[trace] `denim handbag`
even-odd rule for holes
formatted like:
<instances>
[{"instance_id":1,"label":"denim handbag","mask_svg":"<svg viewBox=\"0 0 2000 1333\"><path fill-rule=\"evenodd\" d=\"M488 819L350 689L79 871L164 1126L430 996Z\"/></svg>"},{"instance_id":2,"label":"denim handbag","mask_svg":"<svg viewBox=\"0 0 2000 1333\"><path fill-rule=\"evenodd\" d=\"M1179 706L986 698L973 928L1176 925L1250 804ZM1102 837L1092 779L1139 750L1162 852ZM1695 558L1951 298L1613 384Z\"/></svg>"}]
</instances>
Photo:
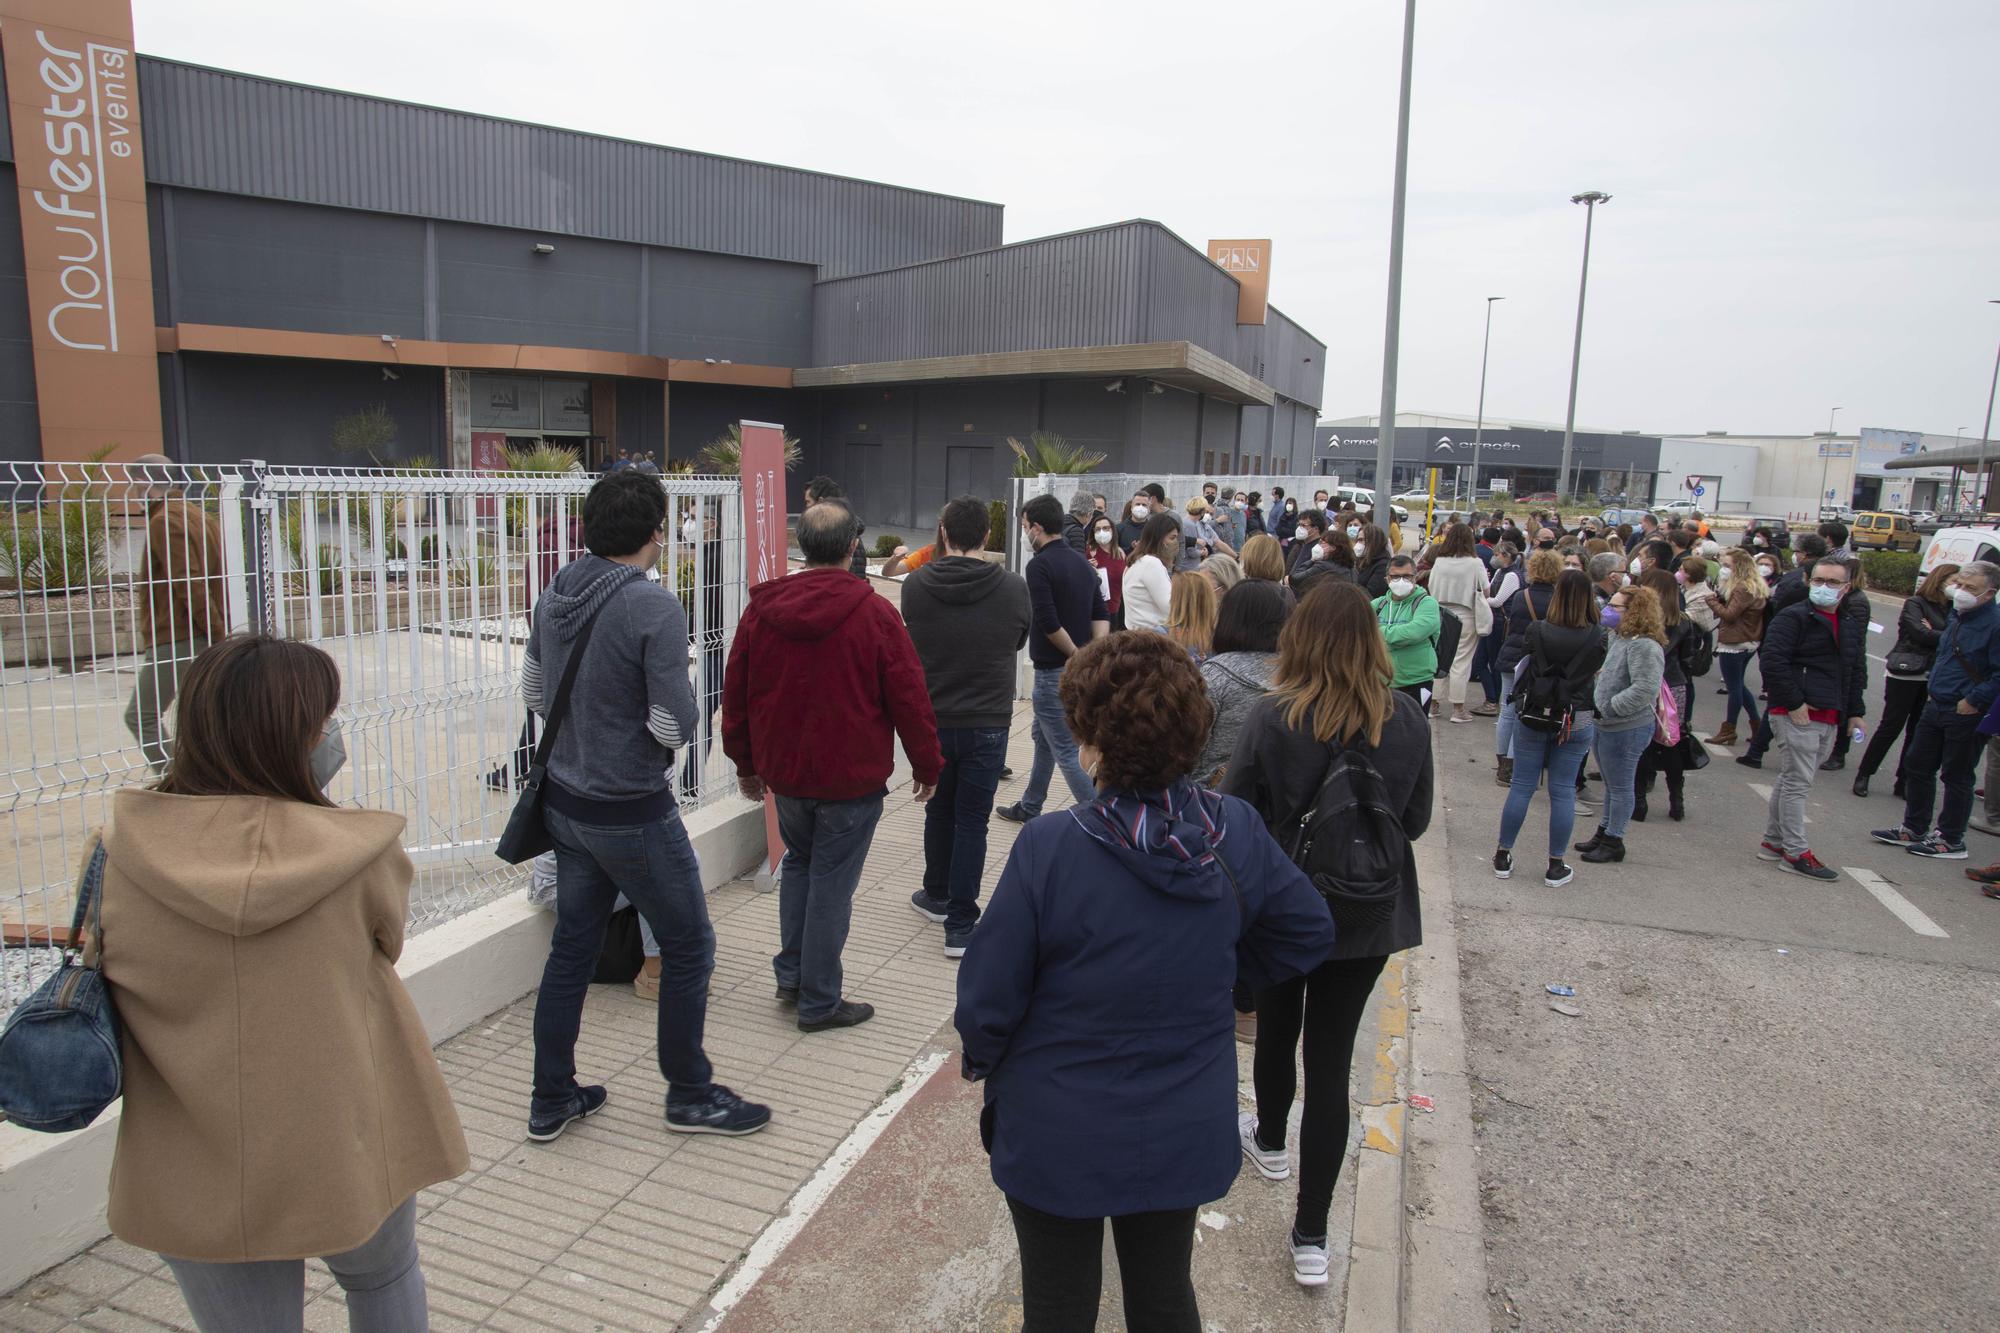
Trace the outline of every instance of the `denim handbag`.
<instances>
[{"instance_id":1,"label":"denim handbag","mask_svg":"<svg viewBox=\"0 0 2000 1333\"><path fill-rule=\"evenodd\" d=\"M496 855L507 864L517 865L553 850L554 845L543 816L547 767L555 740L568 711L572 690L596 620L610 600L607 596L584 623L570 651L561 682L547 711L539 742L514 807L496 845Z\"/></svg>"},{"instance_id":2,"label":"denim handbag","mask_svg":"<svg viewBox=\"0 0 2000 1333\"><path fill-rule=\"evenodd\" d=\"M59 1133L87 1128L121 1094L122 1068L119 1021L101 970L101 897L106 857L101 833L97 838L79 880L76 911L61 967L14 1011L0 1035L0 1118L38 1132Z\"/></svg>"}]
</instances>

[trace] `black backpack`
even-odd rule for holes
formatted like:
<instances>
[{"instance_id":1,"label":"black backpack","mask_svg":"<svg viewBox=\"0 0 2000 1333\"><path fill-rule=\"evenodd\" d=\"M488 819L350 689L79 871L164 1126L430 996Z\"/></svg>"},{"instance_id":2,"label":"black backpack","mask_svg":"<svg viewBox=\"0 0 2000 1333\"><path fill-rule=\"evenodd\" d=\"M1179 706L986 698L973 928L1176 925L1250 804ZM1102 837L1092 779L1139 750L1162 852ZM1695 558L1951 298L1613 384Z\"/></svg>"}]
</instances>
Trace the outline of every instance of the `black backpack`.
<instances>
[{"instance_id":1,"label":"black backpack","mask_svg":"<svg viewBox=\"0 0 2000 1333\"><path fill-rule=\"evenodd\" d=\"M1686 672L1690 678L1698 678L1706 675L1712 667L1717 644L1717 631L1705 630L1695 627L1692 632L1697 636L1695 646L1685 665Z\"/></svg>"},{"instance_id":2,"label":"black backpack","mask_svg":"<svg viewBox=\"0 0 2000 1333\"><path fill-rule=\"evenodd\" d=\"M1565 671L1557 669L1543 659L1538 640L1533 650L1523 657L1515 689L1515 703L1519 725L1535 731L1556 734L1559 743L1567 740L1574 722L1574 701L1570 682Z\"/></svg>"},{"instance_id":3,"label":"black backpack","mask_svg":"<svg viewBox=\"0 0 2000 1333\"><path fill-rule=\"evenodd\" d=\"M1389 920L1402 889L1410 845L1397 814L1388 807L1382 777L1366 757L1348 747L1334 754L1313 801L1301 817L1287 851L1327 902L1337 924L1353 927L1378 925Z\"/></svg>"}]
</instances>

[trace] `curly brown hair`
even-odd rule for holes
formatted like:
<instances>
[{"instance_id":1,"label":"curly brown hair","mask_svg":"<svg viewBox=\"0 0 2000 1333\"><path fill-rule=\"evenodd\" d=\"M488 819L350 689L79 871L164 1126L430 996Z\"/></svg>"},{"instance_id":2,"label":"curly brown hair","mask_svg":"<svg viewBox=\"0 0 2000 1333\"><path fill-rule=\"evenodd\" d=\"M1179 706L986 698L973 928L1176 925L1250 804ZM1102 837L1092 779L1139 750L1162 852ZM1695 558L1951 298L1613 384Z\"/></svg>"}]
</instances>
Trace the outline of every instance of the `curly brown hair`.
<instances>
[{"instance_id":1,"label":"curly brown hair","mask_svg":"<svg viewBox=\"0 0 2000 1333\"><path fill-rule=\"evenodd\" d=\"M1163 634L1135 629L1093 641L1071 657L1061 677L1060 696L1072 735L1101 756L1095 775L1099 786L1145 791L1163 790L1189 775L1199 758L1214 718L1202 676L1187 652Z\"/></svg>"}]
</instances>

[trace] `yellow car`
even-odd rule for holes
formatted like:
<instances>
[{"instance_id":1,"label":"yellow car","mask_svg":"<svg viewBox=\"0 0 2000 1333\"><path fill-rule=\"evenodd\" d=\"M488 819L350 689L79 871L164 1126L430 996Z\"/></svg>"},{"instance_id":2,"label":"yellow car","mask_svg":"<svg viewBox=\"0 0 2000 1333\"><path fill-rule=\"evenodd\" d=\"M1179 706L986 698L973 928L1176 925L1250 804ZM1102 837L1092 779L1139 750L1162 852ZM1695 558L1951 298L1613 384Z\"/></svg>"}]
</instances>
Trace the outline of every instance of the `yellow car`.
<instances>
[{"instance_id":1,"label":"yellow car","mask_svg":"<svg viewBox=\"0 0 2000 1333\"><path fill-rule=\"evenodd\" d=\"M1850 529L1852 547L1857 550L1901 550L1915 552L1922 548L1923 540L1906 514L1875 511L1867 511L1856 514Z\"/></svg>"}]
</instances>

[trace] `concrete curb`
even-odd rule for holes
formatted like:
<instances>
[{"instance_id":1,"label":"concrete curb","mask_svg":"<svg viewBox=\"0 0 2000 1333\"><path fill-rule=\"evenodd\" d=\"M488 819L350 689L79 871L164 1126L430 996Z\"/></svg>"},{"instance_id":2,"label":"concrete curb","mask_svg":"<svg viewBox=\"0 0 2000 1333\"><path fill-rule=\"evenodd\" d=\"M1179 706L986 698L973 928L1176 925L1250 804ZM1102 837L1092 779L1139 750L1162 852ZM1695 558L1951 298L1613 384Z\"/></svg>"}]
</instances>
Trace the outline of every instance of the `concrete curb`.
<instances>
[{"instance_id":1,"label":"concrete curb","mask_svg":"<svg viewBox=\"0 0 2000 1333\"><path fill-rule=\"evenodd\" d=\"M1356 1155L1354 1215L1351 1233L1343 1328L1390 1329L1401 1327L1403 1272L1404 1151L1407 1104L1409 1003L1407 999L1408 953L1391 956L1378 983L1374 1050L1360 1105L1361 1136Z\"/></svg>"},{"instance_id":2,"label":"concrete curb","mask_svg":"<svg viewBox=\"0 0 2000 1333\"><path fill-rule=\"evenodd\" d=\"M0 1293L5 1293L104 1239L109 1175L122 1103L116 1103L87 1129L64 1135L46 1135L0 1124ZM527 905L524 888L409 939L397 967L435 1045L446 1041L537 987L554 922L553 914ZM705 892L736 878L764 856L764 827L762 806L733 797L687 818L688 831L700 862Z\"/></svg>"},{"instance_id":3,"label":"concrete curb","mask_svg":"<svg viewBox=\"0 0 2000 1333\"><path fill-rule=\"evenodd\" d=\"M1438 810L1428 836L1418 844L1419 870L1425 898L1424 943L1411 957L1408 1093L1430 1099L1431 1110L1414 1109L1408 1121L1404 1155L1402 1328L1470 1328L1487 1326L1487 1271L1478 1152L1471 1115L1472 1099L1460 995L1455 896L1444 813L1445 785L1437 787Z\"/></svg>"}]
</instances>

